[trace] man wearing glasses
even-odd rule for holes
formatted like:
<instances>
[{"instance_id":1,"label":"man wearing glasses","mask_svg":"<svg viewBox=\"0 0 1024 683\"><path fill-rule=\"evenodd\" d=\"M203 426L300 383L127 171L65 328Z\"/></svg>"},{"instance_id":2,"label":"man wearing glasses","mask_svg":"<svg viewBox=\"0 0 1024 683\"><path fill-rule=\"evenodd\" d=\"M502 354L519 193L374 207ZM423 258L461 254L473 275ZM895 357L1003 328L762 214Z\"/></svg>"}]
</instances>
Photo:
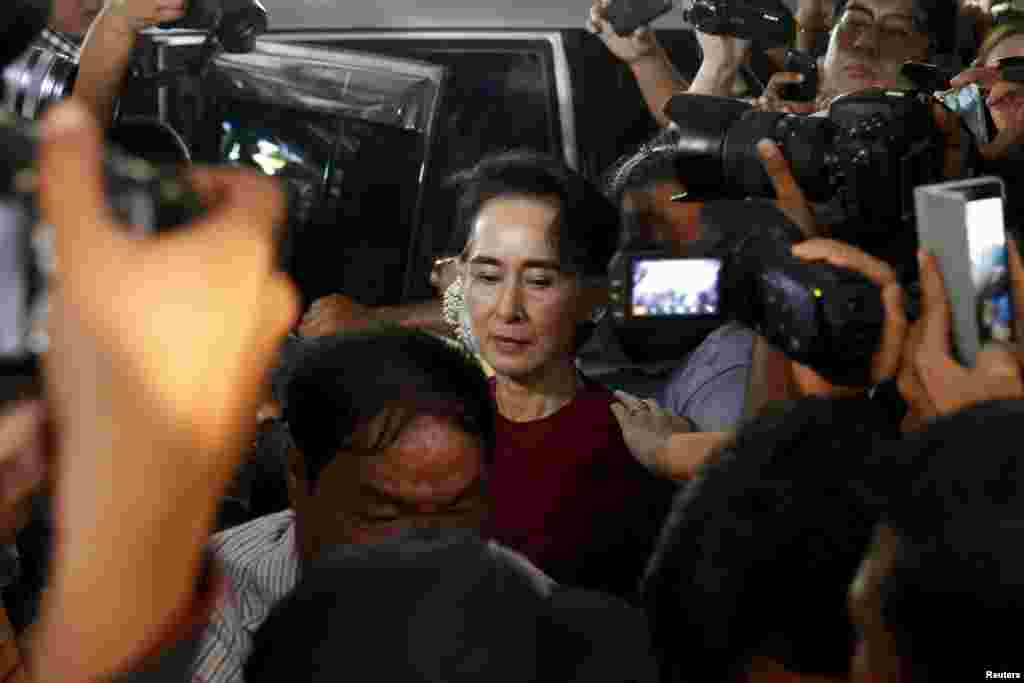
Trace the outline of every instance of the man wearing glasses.
<instances>
[{"instance_id":1,"label":"man wearing glasses","mask_svg":"<svg viewBox=\"0 0 1024 683\"><path fill-rule=\"evenodd\" d=\"M784 100L780 94L783 84L799 82L799 74L784 71L774 74L755 104L762 110L809 114L826 108L836 96L872 87L901 87L900 68L905 61L933 61L937 55L953 52L957 18L957 0L834 0L831 20L815 21L814 25L831 26L825 55L821 64L818 96L811 103ZM661 109L673 94L686 91L697 94L732 96L737 73L749 53L749 43L735 38L698 34L705 57L692 83L681 78L650 29L644 26L632 36L616 36L605 18L607 0L595 0L588 22L588 29L600 38L615 56L630 64L654 116L665 126L668 122ZM812 30L810 17L828 12L820 6L829 0L800 0L797 16L803 30Z\"/></svg>"}]
</instances>

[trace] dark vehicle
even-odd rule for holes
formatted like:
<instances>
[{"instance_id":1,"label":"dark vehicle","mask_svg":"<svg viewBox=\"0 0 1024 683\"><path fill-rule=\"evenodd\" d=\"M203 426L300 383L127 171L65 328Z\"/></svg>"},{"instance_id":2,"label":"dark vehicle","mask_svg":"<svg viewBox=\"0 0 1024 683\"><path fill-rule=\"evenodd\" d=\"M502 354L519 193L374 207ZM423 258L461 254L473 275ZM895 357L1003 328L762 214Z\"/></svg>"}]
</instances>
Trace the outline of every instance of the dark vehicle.
<instances>
[{"instance_id":1,"label":"dark vehicle","mask_svg":"<svg viewBox=\"0 0 1024 683\"><path fill-rule=\"evenodd\" d=\"M442 182L450 173L473 164L486 153L517 147L529 147L563 156L569 164L596 178L620 154L651 136L657 130L629 70L582 28L587 4L503 3L500 8L470 4L430 8L408 1L348 6L273 0L265 2L271 25L249 54L220 53L201 76L162 80L150 87L136 87L121 113L155 116L181 132L196 161L253 165L284 180L291 199L291 220L283 242L281 255L307 301L338 291L368 305L386 305L431 297L428 276L433 257L450 249L453 201ZM197 58L205 38L200 32L152 31L151 68L172 69ZM684 29L680 17L672 14L657 23L677 27L658 32L683 74L695 72L698 54L693 33Z\"/></svg>"}]
</instances>

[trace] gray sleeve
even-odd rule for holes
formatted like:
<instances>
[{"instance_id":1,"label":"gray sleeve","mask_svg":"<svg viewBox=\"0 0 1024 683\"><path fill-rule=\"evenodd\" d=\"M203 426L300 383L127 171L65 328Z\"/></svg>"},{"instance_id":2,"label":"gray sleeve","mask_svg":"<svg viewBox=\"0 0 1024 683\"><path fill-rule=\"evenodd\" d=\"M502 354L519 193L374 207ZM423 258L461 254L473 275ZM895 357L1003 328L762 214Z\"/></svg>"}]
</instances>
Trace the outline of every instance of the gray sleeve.
<instances>
[{"instance_id":1,"label":"gray sleeve","mask_svg":"<svg viewBox=\"0 0 1024 683\"><path fill-rule=\"evenodd\" d=\"M705 432L730 431L737 425L742 416L746 395L750 370L750 365L740 365L727 370L713 378L698 389L691 397L683 415L693 421L699 430Z\"/></svg>"},{"instance_id":2,"label":"gray sleeve","mask_svg":"<svg viewBox=\"0 0 1024 683\"><path fill-rule=\"evenodd\" d=\"M677 415L689 418L700 431L728 431L736 425L742 416L750 370L754 333L736 324L728 324L710 335L691 355L683 366L673 373L659 398L662 405Z\"/></svg>"}]
</instances>

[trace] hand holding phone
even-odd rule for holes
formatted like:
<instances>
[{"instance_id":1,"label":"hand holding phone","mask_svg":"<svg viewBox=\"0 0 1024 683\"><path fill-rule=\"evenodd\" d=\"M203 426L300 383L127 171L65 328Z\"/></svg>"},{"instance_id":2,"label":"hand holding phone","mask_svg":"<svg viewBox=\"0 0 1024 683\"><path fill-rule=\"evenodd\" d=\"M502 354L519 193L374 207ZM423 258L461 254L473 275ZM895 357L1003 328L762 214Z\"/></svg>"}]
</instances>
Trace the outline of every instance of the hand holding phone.
<instances>
[{"instance_id":1,"label":"hand holding phone","mask_svg":"<svg viewBox=\"0 0 1024 683\"><path fill-rule=\"evenodd\" d=\"M647 25L670 11L673 6L673 0L612 0L607 9L607 18L615 33L620 36L626 36L630 35L639 28Z\"/></svg>"},{"instance_id":2,"label":"hand holding phone","mask_svg":"<svg viewBox=\"0 0 1024 683\"><path fill-rule=\"evenodd\" d=\"M936 256L949 298L956 354L963 364L973 368L981 347L989 341L1012 341L1014 325L1014 308L1008 260L1007 238L1004 220L1005 189L1002 180L993 176L922 186L915 189L918 235L921 246Z\"/></svg>"}]
</instances>

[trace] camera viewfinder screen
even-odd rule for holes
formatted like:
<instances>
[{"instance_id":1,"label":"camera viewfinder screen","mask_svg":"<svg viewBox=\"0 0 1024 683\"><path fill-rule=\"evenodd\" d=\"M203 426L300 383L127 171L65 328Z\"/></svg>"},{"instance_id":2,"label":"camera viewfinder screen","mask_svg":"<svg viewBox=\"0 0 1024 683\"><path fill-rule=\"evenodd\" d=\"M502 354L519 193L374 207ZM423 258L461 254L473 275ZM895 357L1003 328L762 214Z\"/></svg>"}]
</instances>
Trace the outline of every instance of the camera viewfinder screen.
<instances>
[{"instance_id":1,"label":"camera viewfinder screen","mask_svg":"<svg viewBox=\"0 0 1024 683\"><path fill-rule=\"evenodd\" d=\"M965 205L967 237L973 283L975 291L980 336L982 343L993 340L1000 341L1011 341L1013 327L1012 304L1003 213L1003 200L1001 196L973 199Z\"/></svg>"},{"instance_id":2,"label":"camera viewfinder screen","mask_svg":"<svg viewBox=\"0 0 1024 683\"><path fill-rule=\"evenodd\" d=\"M638 259L633 263L631 313L633 317L689 317L718 315L718 280L721 263L718 259L681 259Z\"/></svg>"}]
</instances>

